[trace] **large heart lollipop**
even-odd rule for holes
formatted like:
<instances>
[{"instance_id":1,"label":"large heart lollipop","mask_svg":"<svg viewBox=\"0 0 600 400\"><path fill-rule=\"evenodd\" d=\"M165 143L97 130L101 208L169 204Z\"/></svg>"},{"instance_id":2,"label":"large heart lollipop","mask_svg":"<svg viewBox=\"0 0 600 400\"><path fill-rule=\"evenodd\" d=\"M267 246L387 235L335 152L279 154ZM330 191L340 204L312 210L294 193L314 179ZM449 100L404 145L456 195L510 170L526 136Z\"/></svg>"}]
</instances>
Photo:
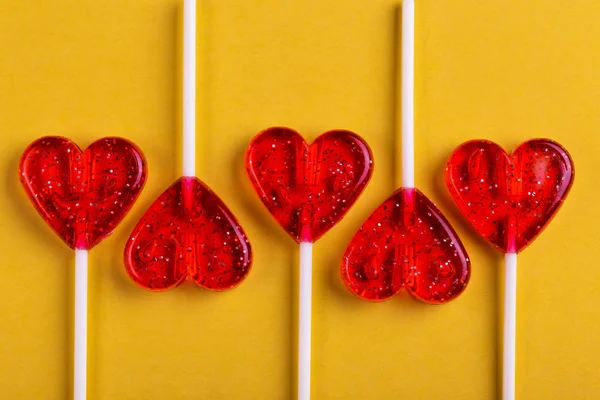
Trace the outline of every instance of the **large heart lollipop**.
<instances>
[{"instance_id":1,"label":"large heart lollipop","mask_svg":"<svg viewBox=\"0 0 600 400\"><path fill-rule=\"evenodd\" d=\"M312 243L318 239L341 219L357 199L370 179L373 167L371 150L364 140L350 131L335 130L324 133L310 145L296 132L288 128L274 127L259 133L251 142L246 153L246 170L255 190L264 204L278 222L300 245L299 333L298 356L298 400L310 399L310 361L312 272Z\"/></svg>"},{"instance_id":2,"label":"large heart lollipop","mask_svg":"<svg viewBox=\"0 0 600 400\"><path fill-rule=\"evenodd\" d=\"M149 290L158 291L173 288L189 278L201 287L217 291L231 289L240 283L248 274L252 263L251 246L242 228L232 213L216 194L195 176L196 96L195 78L196 70L196 0L186 0L184 4L183 101L183 176L162 193L144 214L133 231L126 245L124 255L126 271L137 284Z\"/></svg>"},{"instance_id":3,"label":"large heart lollipop","mask_svg":"<svg viewBox=\"0 0 600 400\"><path fill-rule=\"evenodd\" d=\"M516 287L516 254L524 249L535 239L551 220L561 206L572 185L574 177L574 166L571 158L565 149L556 142L545 139L533 139L522 144L509 154L493 142L482 140L469 141L458 147L452 154L446 166L446 182L449 192L459 208L478 233L505 254L504 332L503 395L504 400L514 400L515 382Z\"/></svg>"},{"instance_id":4,"label":"large heart lollipop","mask_svg":"<svg viewBox=\"0 0 600 400\"><path fill-rule=\"evenodd\" d=\"M414 0L404 0L402 10L402 63L401 90L395 93L402 96L396 103L401 104L402 172L402 186L377 208L359 229L345 251L341 265L341 276L344 283L351 292L364 300L377 301L389 299L404 286L411 295L424 302L439 304L452 300L462 293L468 284L470 273L470 260L460 240L448 221L437 207L420 191L414 185Z\"/></svg>"},{"instance_id":5,"label":"large heart lollipop","mask_svg":"<svg viewBox=\"0 0 600 400\"><path fill-rule=\"evenodd\" d=\"M23 153L20 164L20 178L24 188L35 207L45 221L75 252L75 295L74 370L74 400L82 400L86 398L87 297L88 251L113 231L132 206L144 186L147 170L144 158L140 150L132 143L122 138L110 137L98 140L83 151L69 139L58 137L44 137L32 143Z\"/></svg>"}]
</instances>

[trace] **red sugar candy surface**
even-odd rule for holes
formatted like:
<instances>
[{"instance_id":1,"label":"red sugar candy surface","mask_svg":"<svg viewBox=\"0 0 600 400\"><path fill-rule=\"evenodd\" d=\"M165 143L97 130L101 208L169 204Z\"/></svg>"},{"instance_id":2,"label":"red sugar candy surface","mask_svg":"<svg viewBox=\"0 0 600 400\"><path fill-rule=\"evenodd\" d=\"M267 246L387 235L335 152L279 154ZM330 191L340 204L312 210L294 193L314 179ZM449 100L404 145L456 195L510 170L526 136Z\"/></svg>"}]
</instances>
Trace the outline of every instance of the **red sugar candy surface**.
<instances>
[{"instance_id":1,"label":"red sugar candy surface","mask_svg":"<svg viewBox=\"0 0 600 400\"><path fill-rule=\"evenodd\" d=\"M403 286L417 299L434 304L443 303L453 299L463 292L468 283L470 275L470 261L461 241L447 220L431 201L416 188L400 188L373 212L360 228L351 241L342 259L341 272L343 282L350 291L362 299L373 301L379 301L388 299L397 293Z\"/></svg>"},{"instance_id":2,"label":"red sugar candy surface","mask_svg":"<svg viewBox=\"0 0 600 400\"><path fill-rule=\"evenodd\" d=\"M19 169L21 182L34 206L45 221L68 246L74 249L90 249L111 233L116 226L128 212L141 191L146 181L147 169L143 154L134 144L122 138L112 137L103 138L96 141L83 151L71 140L61 137L43 137L32 143L23 153Z\"/></svg>"},{"instance_id":3,"label":"red sugar candy surface","mask_svg":"<svg viewBox=\"0 0 600 400\"><path fill-rule=\"evenodd\" d=\"M196 284L204 288L217 291L230 289L240 284L250 271L252 260L251 246L239 223L223 202L205 184L195 177L182 177L158 197L142 217L133 231L126 245L124 257L127 272L137 284L147 289L156 291L169 289L178 285L188 278L192 279Z\"/></svg>"},{"instance_id":4,"label":"red sugar candy surface","mask_svg":"<svg viewBox=\"0 0 600 400\"><path fill-rule=\"evenodd\" d=\"M356 134L346 130L332 130L321 135L310 145L296 132L288 128L275 127L263 131L252 140L246 152L246 170L253 185L261 200L280 225L298 242L314 242L341 220L363 191L371 176L373 168L372 154L366 142Z\"/></svg>"},{"instance_id":5,"label":"red sugar candy surface","mask_svg":"<svg viewBox=\"0 0 600 400\"><path fill-rule=\"evenodd\" d=\"M520 252L536 238L552 219L561 206L571 187L574 179L574 168L572 159L565 149L557 143L546 139L535 139L523 143L509 155L497 144L484 140L475 140L464 143L453 152L447 163L445 178L449 192L461 211L479 234L502 252Z\"/></svg>"}]
</instances>

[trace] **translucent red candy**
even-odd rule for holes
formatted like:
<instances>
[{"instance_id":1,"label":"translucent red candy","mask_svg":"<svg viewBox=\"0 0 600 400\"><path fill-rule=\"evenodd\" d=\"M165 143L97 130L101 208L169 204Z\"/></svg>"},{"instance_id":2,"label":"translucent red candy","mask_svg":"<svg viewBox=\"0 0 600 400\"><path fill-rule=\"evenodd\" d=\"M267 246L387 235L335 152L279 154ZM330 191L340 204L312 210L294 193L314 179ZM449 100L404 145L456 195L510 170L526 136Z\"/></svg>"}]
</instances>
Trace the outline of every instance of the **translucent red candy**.
<instances>
[{"instance_id":1,"label":"translucent red candy","mask_svg":"<svg viewBox=\"0 0 600 400\"><path fill-rule=\"evenodd\" d=\"M374 301L386 300L397 293L404 286L414 297L429 303L442 303L453 299L462 293L468 283L470 275L470 263L467 253L453 228L433 203L418 190L413 188L400 188L378 208L372 214L360 228L351 241L343 257L341 268L342 279L349 290L362 299Z\"/></svg>"},{"instance_id":2,"label":"translucent red candy","mask_svg":"<svg viewBox=\"0 0 600 400\"><path fill-rule=\"evenodd\" d=\"M226 290L238 285L246 276L250 269L252 258L250 243L240 225L228 208L208 187L195 177L182 177L158 197L142 217L133 231L125 248L125 264L127 272L136 283L145 288L152 290L164 290L179 285L188 277L204 288L214 290Z\"/></svg>"},{"instance_id":3,"label":"translucent red candy","mask_svg":"<svg viewBox=\"0 0 600 400\"><path fill-rule=\"evenodd\" d=\"M314 242L337 223L342 218L357 199L368 182L371 176L373 165L370 148L364 140L352 132L343 130L332 130L321 135L309 146L297 132L287 128L275 127L263 131L252 140L246 153L246 170L255 189L262 201L281 226L298 242Z\"/></svg>"},{"instance_id":4,"label":"translucent red candy","mask_svg":"<svg viewBox=\"0 0 600 400\"><path fill-rule=\"evenodd\" d=\"M33 204L42 217L59 236L73 249L90 249L111 233L129 210L142 189L146 179L146 163L142 153L134 144L122 138L110 137L100 139L93 143L83 152L72 140L61 137L43 137L34 142L24 151L20 163L20 180Z\"/></svg>"},{"instance_id":5,"label":"translucent red candy","mask_svg":"<svg viewBox=\"0 0 600 400\"><path fill-rule=\"evenodd\" d=\"M557 143L546 139L535 139L523 143L509 155L495 143L484 140L469 141L458 147L452 154L446 166L446 183L451 195L458 206L479 234L490 242L502 252L520 252L535 239L550 221L562 204L570 189L574 178L574 168L572 160L566 150Z\"/></svg>"}]
</instances>

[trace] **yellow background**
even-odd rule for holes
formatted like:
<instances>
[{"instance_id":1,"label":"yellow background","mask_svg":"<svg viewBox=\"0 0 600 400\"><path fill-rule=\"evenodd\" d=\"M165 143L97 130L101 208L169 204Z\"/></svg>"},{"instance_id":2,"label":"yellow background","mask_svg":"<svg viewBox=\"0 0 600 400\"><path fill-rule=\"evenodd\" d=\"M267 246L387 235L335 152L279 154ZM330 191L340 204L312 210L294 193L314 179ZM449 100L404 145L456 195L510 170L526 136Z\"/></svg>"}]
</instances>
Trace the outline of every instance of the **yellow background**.
<instances>
[{"instance_id":1,"label":"yellow background","mask_svg":"<svg viewBox=\"0 0 600 400\"><path fill-rule=\"evenodd\" d=\"M600 399L600 306L600 218L598 172L600 141L600 2L593 0L418 0L416 8L416 185L437 203L455 226L472 258L472 280L463 296L444 306L425 305L404 294L377 305L353 298L339 280L339 259L358 225L398 186L395 98L395 0L266 1L206 0L199 4L199 70L198 175L222 197L238 217L253 244L255 260L251 275L238 289L225 293L206 292L189 284L159 295L141 290L126 277L122 261L123 244L143 211L180 174L179 103L180 2L173 0L0 1L0 399L66 399L70 393L73 253L46 227L27 200L17 178L17 162L26 145L42 135L65 135L84 147L101 136L120 135L137 142L148 158L150 177L140 199L112 236L90 253L89 399L291 399L294 392L297 247L265 212L243 173L243 152L252 135L271 125L286 125L298 130L311 140L326 129L354 129L372 145L376 166L372 181L347 217L315 245L312 388L313 399L495 399L499 361L497 356L501 255L473 233L450 200L441 180L445 159L458 144L472 138L487 137L510 149L529 137L551 137L564 145L573 156L577 170L576 182L561 212L539 239L519 257L517 399Z\"/></svg>"}]
</instances>

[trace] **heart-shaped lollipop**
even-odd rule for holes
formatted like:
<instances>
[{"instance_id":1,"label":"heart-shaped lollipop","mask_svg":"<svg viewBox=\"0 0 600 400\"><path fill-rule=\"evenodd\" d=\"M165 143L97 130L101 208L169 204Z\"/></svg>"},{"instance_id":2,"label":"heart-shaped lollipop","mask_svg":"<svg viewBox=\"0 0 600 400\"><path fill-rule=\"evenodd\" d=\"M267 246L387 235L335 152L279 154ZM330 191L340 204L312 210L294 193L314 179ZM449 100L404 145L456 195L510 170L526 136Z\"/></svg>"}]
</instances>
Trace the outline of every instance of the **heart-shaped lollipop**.
<instances>
[{"instance_id":1,"label":"heart-shaped lollipop","mask_svg":"<svg viewBox=\"0 0 600 400\"><path fill-rule=\"evenodd\" d=\"M60 237L73 249L91 249L110 233L128 212L144 185L146 178L146 163L141 151L132 143L122 138L110 137L100 139L94 142L84 152L71 140L61 137L43 137L32 143L23 153L20 164L20 179L30 199L41 216Z\"/></svg>"},{"instance_id":2,"label":"heart-shaped lollipop","mask_svg":"<svg viewBox=\"0 0 600 400\"><path fill-rule=\"evenodd\" d=\"M416 188L414 182L415 159L414 148L415 137L414 102L415 97L414 88L414 0L404 0L401 11L402 31L401 49L396 50L403 55L401 68L396 68L400 91L396 91L396 103L401 106L401 124L398 125L402 150L401 187L375 210L355 235L346 250L341 263L342 280L350 291L361 299L375 301L388 299L405 286L414 297L429 303L438 304L452 300L464 291L470 278L470 262L464 247L448 221L429 199Z\"/></svg>"},{"instance_id":3,"label":"heart-shaped lollipop","mask_svg":"<svg viewBox=\"0 0 600 400\"><path fill-rule=\"evenodd\" d=\"M404 284L411 294L420 300L431 303L440 303L453 299L463 291L468 283L470 273L470 266L467 254L457 235L447 220L432 202L416 188L400 188L375 210L354 236L343 257L341 271L343 280L348 289L362 299L375 301L387 299L397 293Z\"/></svg>"},{"instance_id":4,"label":"heart-shaped lollipop","mask_svg":"<svg viewBox=\"0 0 600 400\"><path fill-rule=\"evenodd\" d=\"M312 304L312 244L337 223L342 218L357 199L369 181L373 168L371 151L364 140L352 132L343 130L332 130L321 135L310 145L296 132L288 128L274 127L260 132L251 142L246 152L246 170L253 186L262 201L277 221L300 245L298 320L298 399L305 400L310 399L311 322Z\"/></svg>"},{"instance_id":5,"label":"heart-shaped lollipop","mask_svg":"<svg viewBox=\"0 0 600 400\"><path fill-rule=\"evenodd\" d=\"M222 201L203 183L196 177L182 177L158 197L142 217L132 233L125 249L125 267L132 279L142 287L152 290L165 290L178 285L188 277L192 278L200 287L213 290L226 290L238 285L249 273L251 262L251 248L245 234L237 220Z\"/></svg>"},{"instance_id":6,"label":"heart-shaped lollipop","mask_svg":"<svg viewBox=\"0 0 600 400\"><path fill-rule=\"evenodd\" d=\"M369 147L364 140L354 133L344 130L332 130L321 135L310 145L295 131L288 128L275 127L267 129L256 136L250 144L246 154L246 168L251 181L261 200L282 227L298 242L314 242L338 222L342 218L357 199L368 182L372 172L372 155Z\"/></svg>"},{"instance_id":7,"label":"heart-shaped lollipop","mask_svg":"<svg viewBox=\"0 0 600 400\"><path fill-rule=\"evenodd\" d=\"M86 399L87 371L87 303L88 273L88 251L109 234L129 211L144 185L147 172L145 160L140 150L132 143L122 138L110 137L97 140L84 151L70 140L62 137L44 137L32 143L23 153L19 168L21 182L36 209L48 224L75 252L74 298L73 399Z\"/></svg>"},{"instance_id":8,"label":"heart-shaped lollipop","mask_svg":"<svg viewBox=\"0 0 600 400\"><path fill-rule=\"evenodd\" d=\"M245 234L237 220L220 198L195 176L196 138L196 0L185 0L184 5L183 75L182 156L183 176L161 194L145 213L134 229L126 245L124 256L126 271L135 282L144 288L155 291L165 290L181 284L188 277L201 287L213 290L226 290L238 285L248 274L252 261L251 248Z\"/></svg>"},{"instance_id":9,"label":"heart-shaped lollipop","mask_svg":"<svg viewBox=\"0 0 600 400\"><path fill-rule=\"evenodd\" d=\"M502 252L518 253L533 241L551 220L562 204L572 186L574 175L573 162L566 150L557 143L546 139L535 139L523 143L509 155L495 143L485 140L475 140L464 143L453 152L446 166L446 183L452 197L462 212L480 235L486 239Z\"/></svg>"},{"instance_id":10,"label":"heart-shaped lollipop","mask_svg":"<svg viewBox=\"0 0 600 400\"><path fill-rule=\"evenodd\" d=\"M459 208L480 235L505 254L504 281L502 388L503 398L514 399L515 386L517 277L517 254L530 244L551 220L561 206L572 185L574 177L573 161L565 149L556 142L546 139L535 139L523 143L509 155L495 143L485 140L475 140L464 143L453 152L446 166L446 183L450 193Z\"/></svg>"}]
</instances>

